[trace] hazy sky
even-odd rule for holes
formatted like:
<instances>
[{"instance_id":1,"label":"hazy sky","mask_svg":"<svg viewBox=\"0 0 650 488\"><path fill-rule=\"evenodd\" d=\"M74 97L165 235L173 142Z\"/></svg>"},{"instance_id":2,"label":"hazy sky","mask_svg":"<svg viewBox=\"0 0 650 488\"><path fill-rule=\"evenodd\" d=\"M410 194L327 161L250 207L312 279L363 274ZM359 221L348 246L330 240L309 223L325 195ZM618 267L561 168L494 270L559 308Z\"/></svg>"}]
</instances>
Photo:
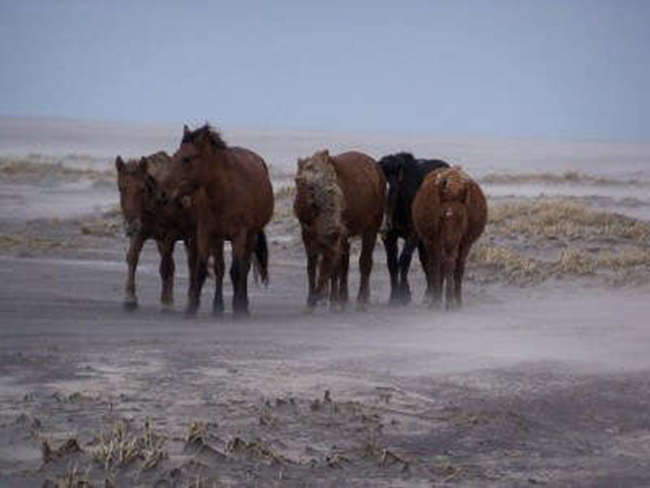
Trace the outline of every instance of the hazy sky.
<instances>
[{"instance_id":1,"label":"hazy sky","mask_svg":"<svg viewBox=\"0 0 650 488\"><path fill-rule=\"evenodd\" d=\"M210 121L223 126L417 132L446 135L533 136L650 140L650 0L574 0L274 1L66 1L0 0L0 115L35 115L150 122Z\"/></svg>"}]
</instances>

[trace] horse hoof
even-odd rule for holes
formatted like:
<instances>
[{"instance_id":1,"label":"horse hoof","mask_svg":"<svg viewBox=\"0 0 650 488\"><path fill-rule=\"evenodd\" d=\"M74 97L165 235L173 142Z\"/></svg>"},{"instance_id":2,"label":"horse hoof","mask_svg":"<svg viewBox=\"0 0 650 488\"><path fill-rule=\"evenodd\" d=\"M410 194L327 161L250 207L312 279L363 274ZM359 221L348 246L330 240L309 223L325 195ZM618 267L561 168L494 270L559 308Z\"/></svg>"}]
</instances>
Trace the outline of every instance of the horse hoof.
<instances>
[{"instance_id":1,"label":"horse hoof","mask_svg":"<svg viewBox=\"0 0 650 488\"><path fill-rule=\"evenodd\" d=\"M367 304L363 302L358 302L356 308L357 312L367 312Z\"/></svg>"},{"instance_id":2,"label":"horse hoof","mask_svg":"<svg viewBox=\"0 0 650 488\"><path fill-rule=\"evenodd\" d=\"M127 312L132 312L138 309L138 304L137 300L129 300L123 302L123 310Z\"/></svg>"},{"instance_id":3,"label":"horse hoof","mask_svg":"<svg viewBox=\"0 0 650 488\"><path fill-rule=\"evenodd\" d=\"M174 308L173 303L162 303L161 306L160 311L163 313L172 313L174 312Z\"/></svg>"},{"instance_id":4,"label":"horse hoof","mask_svg":"<svg viewBox=\"0 0 650 488\"><path fill-rule=\"evenodd\" d=\"M219 316L223 315L224 309L224 304L222 303L214 303L213 306L212 310L212 314L215 316Z\"/></svg>"}]
</instances>

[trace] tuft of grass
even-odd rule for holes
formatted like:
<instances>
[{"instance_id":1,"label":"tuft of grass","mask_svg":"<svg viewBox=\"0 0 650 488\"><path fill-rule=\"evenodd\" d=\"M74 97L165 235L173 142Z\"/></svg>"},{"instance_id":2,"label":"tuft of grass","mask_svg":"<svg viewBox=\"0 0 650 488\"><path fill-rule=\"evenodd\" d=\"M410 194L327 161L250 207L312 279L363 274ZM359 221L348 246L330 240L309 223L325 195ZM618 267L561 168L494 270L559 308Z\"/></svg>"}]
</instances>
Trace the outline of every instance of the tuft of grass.
<instances>
[{"instance_id":1,"label":"tuft of grass","mask_svg":"<svg viewBox=\"0 0 650 488\"><path fill-rule=\"evenodd\" d=\"M293 199L295 195L295 187L293 186L283 186L274 192L274 196L275 200Z\"/></svg>"},{"instance_id":2,"label":"tuft of grass","mask_svg":"<svg viewBox=\"0 0 650 488\"><path fill-rule=\"evenodd\" d=\"M524 184L550 184L554 185L569 184L583 184L597 186L642 186L648 183L635 180L621 180L604 177L595 177L587 174L572 170L568 170L558 173L543 172L539 173L521 173L517 174L507 173L490 173L478 179L480 183L484 183L501 185Z\"/></svg>"},{"instance_id":3,"label":"tuft of grass","mask_svg":"<svg viewBox=\"0 0 650 488\"><path fill-rule=\"evenodd\" d=\"M93 460L102 466L107 471L113 467L126 467L139 460L143 469L153 468L161 460L168 456L164 448L165 440L151 429L147 421L139 434L132 433L125 422L118 422L112 429L102 432L99 437L97 449L93 454Z\"/></svg>"},{"instance_id":4,"label":"tuft of grass","mask_svg":"<svg viewBox=\"0 0 650 488\"><path fill-rule=\"evenodd\" d=\"M597 264L597 260L595 259L585 251L574 247L569 247L569 248L562 250L559 260L553 264L557 275L563 275L582 276L594 274Z\"/></svg>"},{"instance_id":5,"label":"tuft of grass","mask_svg":"<svg viewBox=\"0 0 650 488\"><path fill-rule=\"evenodd\" d=\"M57 459L59 459L67 455L82 452L81 448L76 437L71 437L65 440L64 443L57 448L53 448L49 439L42 437L41 440L41 451L43 463L46 464Z\"/></svg>"},{"instance_id":6,"label":"tuft of grass","mask_svg":"<svg viewBox=\"0 0 650 488\"><path fill-rule=\"evenodd\" d=\"M494 267L499 276L503 278L508 282L514 284L531 284L540 282L544 279L546 274L542 262L519 253L513 249L503 247L483 245L479 245L472 249L468 260L475 265L479 265Z\"/></svg>"},{"instance_id":7,"label":"tuft of grass","mask_svg":"<svg viewBox=\"0 0 650 488\"><path fill-rule=\"evenodd\" d=\"M617 214L594 209L570 199L551 199L544 198L531 201L521 201L494 206L490 209L489 224L495 227L494 232L510 236L521 235L536 237L577 239L602 237L630 239L636 242L647 240L650 236L650 225L638 220Z\"/></svg>"},{"instance_id":8,"label":"tuft of grass","mask_svg":"<svg viewBox=\"0 0 650 488\"><path fill-rule=\"evenodd\" d=\"M63 476L57 480L56 485L57 488L87 488L91 486L90 479L89 481L90 466L83 471L79 470L76 463L68 466Z\"/></svg>"}]
</instances>

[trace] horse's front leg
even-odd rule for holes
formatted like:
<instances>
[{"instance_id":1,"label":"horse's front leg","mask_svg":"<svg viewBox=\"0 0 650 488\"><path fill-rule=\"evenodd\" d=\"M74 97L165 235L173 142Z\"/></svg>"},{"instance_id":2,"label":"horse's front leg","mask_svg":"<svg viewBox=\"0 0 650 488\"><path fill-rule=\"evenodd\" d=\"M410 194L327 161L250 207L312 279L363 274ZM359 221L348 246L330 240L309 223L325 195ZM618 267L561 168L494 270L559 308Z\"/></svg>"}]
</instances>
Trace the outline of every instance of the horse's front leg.
<instances>
[{"instance_id":1,"label":"horse's front leg","mask_svg":"<svg viewBox=\"0 0 650 488\"><path fill-rule=\"evenodd\" d=\"M190 317L197 315L200 304L201 291L207 275L207 265L210 253L210 235L206 232L199 230L197 232L196 242L197 252L193 276L190 285L188 304L186 310L186 315Z\"/></svg>"},{"instance_id":2,"label":"horse's front leg","mask_svg":"<svg viewBox=\"0 0 650 488\"><path fill-rule=\"evenodd\" d=\"M249 313L249 304L247 290L247 280L251 262L251 257L256 243L257 233L241 231L233 240L232 245L232 263L230 273L233 289L233 301L232 303L234 316L247 316Z\"/></svg>"},{"instance_id":3,"label":"horse's front leg","mask_svg":"<svg viewBox=\"0 0 650 488\"><path fill-rule=\"evenodd\" d=\"M422 241L418 239L418 255L421 266L423 271L425 275L426 283L426 290L424 296L424 301L427 302L430 300L433 293L434 284L432 283L431 278L429 271L429 258L428 253L426 247Z\"/></svg>"},{"instance_id":4,"label":"horse's front leg","mask_svg":"<svg viewBox=\"0 0 650 488\"><path fill-rule=\"evenodd\" d=\"M167 238L163 240L156 240L156 242L161 259L159 269L162 284L161 295L161 303L163 311L171 310L173 307L173 292L175 265L173 258L173 252L175 244L175 240L172 238Z\"/></svg>"},{"instance_id":5,"label":"horse's front leg","mask_svg":"<svg viewBox=\"0 0 650 488\"><path fill-rule=\"evenodd\" d=\"M137 309L138 303L136 292L135 276L140 254L146 237L138 233L131 236L130 243L126 258L128 267L123 306L125 310L130 311Z\"/></svg>"},{"instance_id":6,"label":"horse's front leg","mask_svg":"<svg viewBox=\"0 0 650 488\"><path fill-rule=\"evenodd\" d=\"M383 242L386 254L388 268L390 276L390 284L391 290L389 304L394 305L399 303L398 274L398 238L396 232L389 231L383 235Z\"/></svg>"},{"instance_id":7,"label":"horse's front leg","mask_svg":"<svg viewBox=\"0 0 650 488\"><path fill-rule=\"evenodd\" d=\"M198 252L196 235L192 237L188 238L184 241L186 251L189 280L190 287L188 289L188 294L194 279L196 268L197 256Z\"/></svg>"},{"instance_id":8,"label":"horse's front leg","mask_svg":"<svg viewBox=\"0 0 650 488\"><path fill-rule=\"evenodd\" d=\"M428 289L430 286L429 301L429 307L438 307L442 301L443 281L443 273L441 256L442 251L438 236L433 239L426 243L427 261L427 279Z\"/></svg>"},{"instance_id":9,"label":"horse's front leg","mask_svg":"<svg viewBox=\"0 0 650 488\"><path fill-rule=\"evenodd\" d=\"M348 281L349 270L350 250L349 240L345 240L342 244L342 249L338 268L339 278L339 291L338 289L339 305L343 310L346 306L349 300Z\"/></svg>"},{"instance_id":10,"label":"horse's front leg","mask_svg":"<svg viewBox=\"0 0 650 488\"><path fill-rule=\"evenodd\" d=\"M445 291L445 308L450 311L456 307L455 296L455 271L457 258L445 259L442 265L442 269Z\"/></svg>"},{"instance_id":11,"label":"horse's front leg","mask_svg":"<svg viewBox=\"0 0 650 488\"><path fill-rule=\"evenodd\" d=\"M313 237L306 231L302 229L302 238L307 258L308 291L307 305L308 309L312 309L316 304L315 296L316 288L316 274L319 256L317 247Z\"/></svg>"},{"instance_id":12,"label":"horse's front leg","mask_svg":"<svg viewBox=\"0 0 650 488\"><path fill-rule=\"evenodd\" d=\"M321 257L319 265L317 285L313 297L313 304L315 305L318 301L327 297L328 286L333 276L337 271L340 250L339 247L338 238L336 239L330 240L326 243L319 244L319 246Z\"/></svg>"},{"instance_id":13,"label":"horse's front leg","mask_svg":"<svg viewBox=\"0 0 650 488\"><path fill-rule=\"evenodd\" d=\"M406 240L399 259L399 270L400 274L399 293L399 298L404 305L411 301L411 296L410 287L408 281L408 275L414 251L417 246L417 239L414 235L410 235Z\"/></svg>"},{"instance_id":14,"label":"horse's front leg","mask_svg":"<svg viewBox=\"0 0 650 488\"><path fill-rule=\"evenodd\" d=\"M224 241L221 239L215 241L212 247L212 253L214 261L215 289L215 293L213 303L213 314L218 315L222 313L224 309L223 290L223 280L225 272L224 253Z\"/></svg>"},{"instance_id":15,"label":"horse's front leg","mask_svg":"<svg viewBox=\"0 0 650 488\"><path fill-rule=\"evenodd\" d=\"M470 246L466 244L461 244L461 245L456 262L456 266L454 272L454 282L455 288L454 292L455 304L459 309L462 305L462 286L464 278L465 268L465 264L470 250Z\"/></svg>"},{"instance_id":16,"label":"horse's front leg","mask_svg":"<svg viewBox=\"0 0 650 488\"><path fill-rule=\"evenodd\" d=\"M373 253L376 241L377 231L367 233L362 236L362 248L359 262L360 274L361 273L359 290L357 300L358 307L363 310L368 302L370 294L369 283L369 278L372 270L373 260Z\"/></svg>"}]
</instances>

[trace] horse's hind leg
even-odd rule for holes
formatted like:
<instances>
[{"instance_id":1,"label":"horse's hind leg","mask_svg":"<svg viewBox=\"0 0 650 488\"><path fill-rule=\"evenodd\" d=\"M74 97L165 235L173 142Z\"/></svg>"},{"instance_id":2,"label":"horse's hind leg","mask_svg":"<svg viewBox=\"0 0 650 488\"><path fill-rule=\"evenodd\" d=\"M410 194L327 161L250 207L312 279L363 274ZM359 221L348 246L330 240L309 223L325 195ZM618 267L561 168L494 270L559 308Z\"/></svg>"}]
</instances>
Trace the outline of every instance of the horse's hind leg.
<instances>
[{"instance_id":1,"label":"horse's hind leg","mask_svg":"<svg viewBox=\"0 0 650 488\"><path fill-rule=\"evenodd\" d=\"M383 242L387 259L387 264L390 276L391 294L390 295L389 304L394 305L399 303L398 262L398 236L393 232L390 231L383 236Z\"/></svg>"},{"instance_id":2,"label":"horse's hind leg","mask_svg":"<svg viewBox=\"0 0 650 488\"><path fill-rule=\"evenodd\" d=\"M412 260L412 256L417 246L417 239L413 236L409 236L406 240L399 259L400 282L399 285L399 296L402 303L407 305L411 300L411 296L410 287L408 281L408 274Z\"/></svg>"},{"instance_id":3,"label":"horse's hind leg","mask_svg":"<svg viewBox=\"0 0 650 488\"><path fill-rule=\"evenodd\" d=\"M223 280L225 272L224 254L223 256L224 248L224 240L219 239L212 245L212 253L214 261L215 289L215 293L213 303L213 314L217 315L222 313L224 309L223 290Z\"/></svg>"},{"instance_id":4,"label":"horse's hind leg","mask_svg":"<svg viewBox=\"0 0 650 488\"><path fill-rule=\"evenodd\" d=\"M349 270L350 248L349 242L346 240L343 244L340 258L339 269L339 303L341 308L345 308L349 300L348 281Z\"/></svg>"},{"instance_id":5,"label":"horse's hind leg","mask_svg":"<svg viewBox=\"0 0 650 488\"><path fill-rule=\"evenodd\" d=\"M173 239L169 238L164 240L157 240L156 242L161 259L159 269L159 271L162 283L161 296L162 311L171 310L173 307L173 292L175 265L173 258L173 253L175 242Z\"/></svg>"},{"instance_id":6,"label":"horse's hind leg","mask_svg":"<svg viewBox=\"0 0 650 488\"><path fill-rule=\"evenodd\" d=\"M140 255L145 239L142 235L136 234L131 237L130 242L129 249L127 253L127 265L128 263L127 279L125 287L125 295L123 305L125 310L130 311L137 309L138 303L136 292L135 275Z\"/></svg>"},{"instance_id":7,"label":"horse's hind leg","mask_svg":"<svg viewBox=\"0 0 650 488\"><path fill-rule=\"evenodd\" d=\"M197 254L194 275L190 285L188 304L186 310L186 315L193 316L197 314L200 304L201 291L207 275L207 264L210 253L210 241L208 235L202 235L197 232Z\"/></svg>"},{"instance_id":8,"label":"horse's hind leg","mask_svg":"<svg viewBox=\"0 0 650 488\"><path fill-rule=\"evenodd\" d=\"M240 232L233 241L232 246L232 263L230 273L233 289L233 313L237 316L244 316L249 314L249 304L247 292L247 280L251 262L251 258L256 242L257 234L250 232Z\"/></svg>"},{"instance_id":9,"label":"horse's hind leg","mask_svg":"<svg viewBox=\"0 0 650 488\"><path fill-rule=\"evenodd\" d=\"M363 310L368 302L370 293L369 286L369 279L372 269L374 248L376 241L376 232L371 232L363 235L362 240L362 248L359 262L360 274L361 274L359 290L357 300L358 307Z\"/></svg>"}]
</instances>

